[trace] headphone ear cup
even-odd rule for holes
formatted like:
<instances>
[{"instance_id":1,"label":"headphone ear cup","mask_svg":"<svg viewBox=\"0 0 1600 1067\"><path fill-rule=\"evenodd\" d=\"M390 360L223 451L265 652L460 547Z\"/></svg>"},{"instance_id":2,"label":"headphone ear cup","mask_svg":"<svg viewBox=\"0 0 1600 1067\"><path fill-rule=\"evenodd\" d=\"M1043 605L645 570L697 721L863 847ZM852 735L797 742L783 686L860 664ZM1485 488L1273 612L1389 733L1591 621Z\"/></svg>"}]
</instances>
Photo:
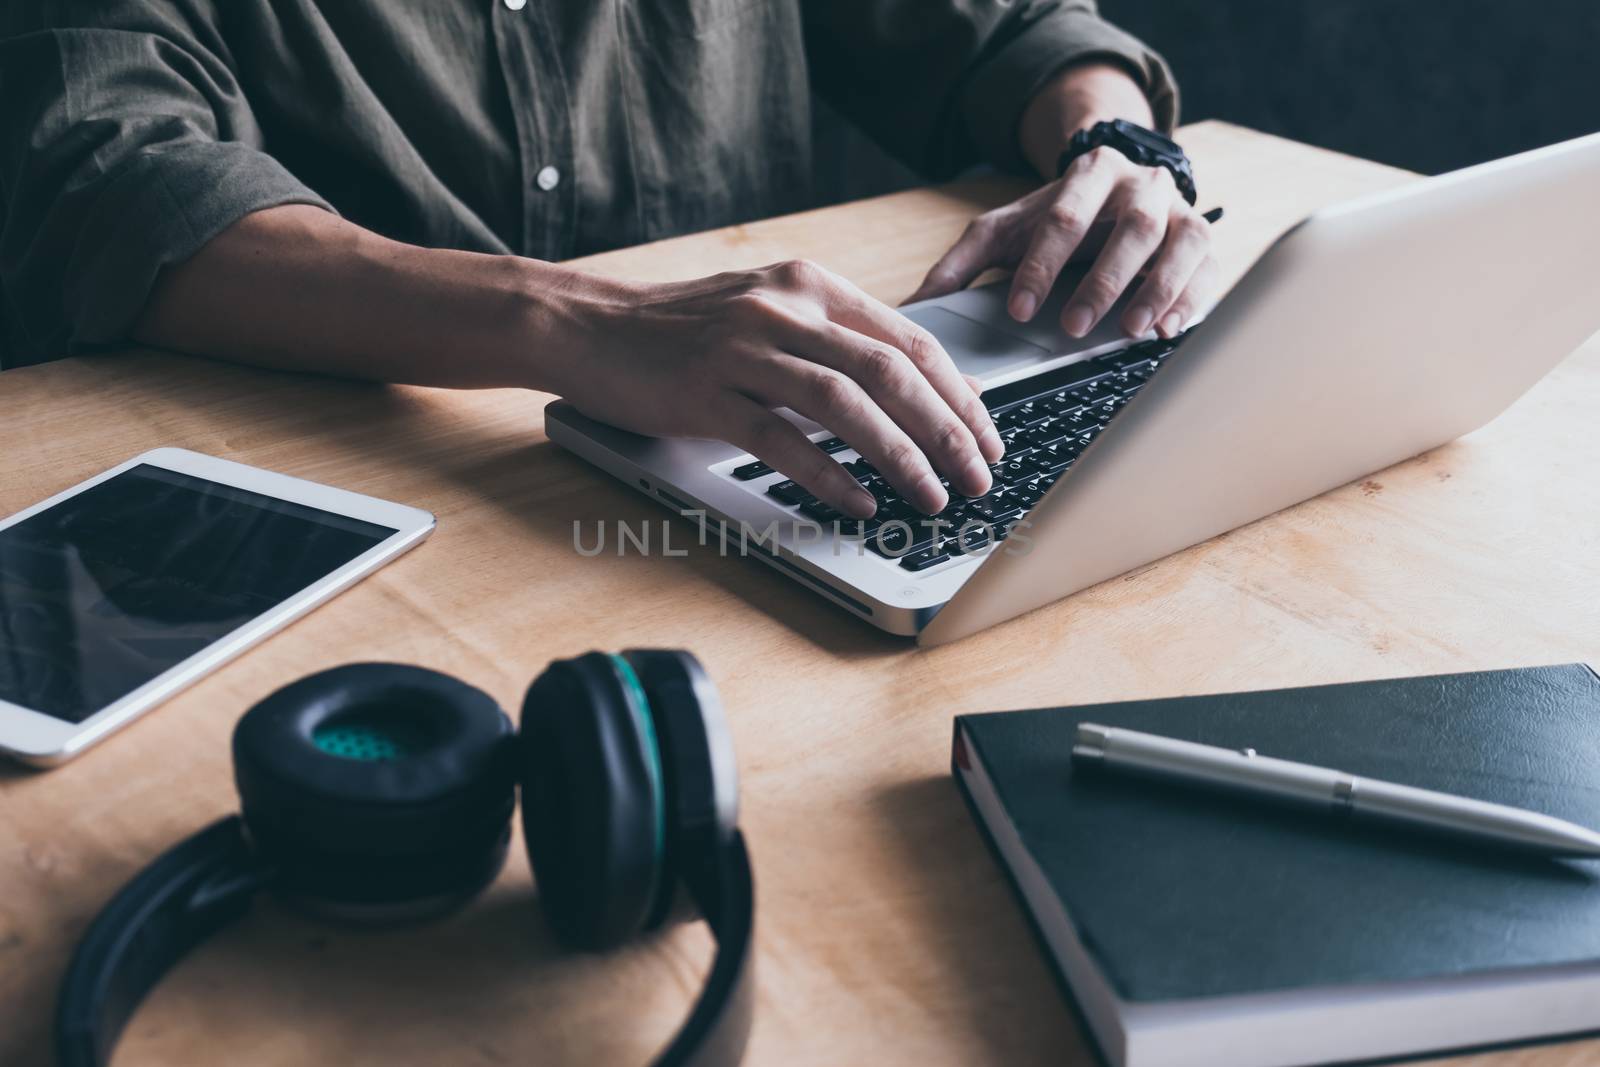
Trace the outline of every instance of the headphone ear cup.
<instances>
[{"instance_id":1,"label":"headphone ear cup","mask_svg":"<svg viewBox=\"0 0 1600 1067\"><path fill-rule=\"evenodd\" d=\"M713 851L726 845L735 832L738 814L737 765L719 693L699 661L687 651L644 649L623 652L648 696L659 738L665 781L667 821L667 866L647 928L659 927L670 913L680 880Z\"/></svg>"},{"instance_id":2,"label":"headphone ear cup","mask_svg":"<svg viewBox=\"0 0 1600 1067\"><path fill-rule=\"evenodd\" d=\"M441 673L399 664L356 664L318 673L279 690L247 711L232 736L235 776L248 833L277 871L276 887L302 907L345 920L384 922L418 918L458 907L492 880L504 864L515 794L509 758L510 721L486 693Z\"/></svg>"},{"instance_id":3,"label":"headphone ear cup","mask_svg":"<svg viewBox=\"0 0 1600 1067\"><path fill-rule=\"evenodd\" d=\"M652 711L630 665L619 657L593 653L552 664L529 688L522 708L520 736L523 830L545 917L560 940L576 948L599 950L617 946L641 932L651 917L663 875L666 829L663 776Z\"/></svg>"}]
</instances>

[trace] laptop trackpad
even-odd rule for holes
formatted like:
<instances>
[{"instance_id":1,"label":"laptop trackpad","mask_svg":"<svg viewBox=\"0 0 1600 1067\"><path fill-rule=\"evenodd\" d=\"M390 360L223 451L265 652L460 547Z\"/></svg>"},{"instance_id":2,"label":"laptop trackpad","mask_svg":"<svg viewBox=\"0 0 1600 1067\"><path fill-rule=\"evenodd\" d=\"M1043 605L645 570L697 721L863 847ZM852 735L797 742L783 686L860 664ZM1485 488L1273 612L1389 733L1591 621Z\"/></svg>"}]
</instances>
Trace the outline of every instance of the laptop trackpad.
<instances>
[{"instance_id":1,"label":"laptop trackpad","mask_svg":"<svg viewBox=\"0 0 1600 1067\"><path fill-rule=\"evenodd\" d=\"M1010 370L1034 364L1054 354L1047 349L939 306L925 306L904 311L907 317L930 331L941 343L962 372L984 379L991 379Z\"/></svg>"}]
</instances>

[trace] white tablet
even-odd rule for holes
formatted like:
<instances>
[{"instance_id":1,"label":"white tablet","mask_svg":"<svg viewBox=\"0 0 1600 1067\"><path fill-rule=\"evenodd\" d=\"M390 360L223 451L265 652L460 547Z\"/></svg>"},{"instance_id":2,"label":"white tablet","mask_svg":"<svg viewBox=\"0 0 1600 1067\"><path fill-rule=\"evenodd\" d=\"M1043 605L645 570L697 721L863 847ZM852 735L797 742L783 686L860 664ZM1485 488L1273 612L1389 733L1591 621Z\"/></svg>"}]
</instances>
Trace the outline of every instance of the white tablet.
<instances>
[{"instance_id":1,"label":"white tablet","mask_svg":"<svg viewBox=\"0 0 1600 1067\"><path fill-rule=\"evenodd\" d=\"M428 537L435 523L428 512L180 449L164 448L146 453L0 522L0 751L47 766L68 759Z\"/></svg>"}]
</instances>

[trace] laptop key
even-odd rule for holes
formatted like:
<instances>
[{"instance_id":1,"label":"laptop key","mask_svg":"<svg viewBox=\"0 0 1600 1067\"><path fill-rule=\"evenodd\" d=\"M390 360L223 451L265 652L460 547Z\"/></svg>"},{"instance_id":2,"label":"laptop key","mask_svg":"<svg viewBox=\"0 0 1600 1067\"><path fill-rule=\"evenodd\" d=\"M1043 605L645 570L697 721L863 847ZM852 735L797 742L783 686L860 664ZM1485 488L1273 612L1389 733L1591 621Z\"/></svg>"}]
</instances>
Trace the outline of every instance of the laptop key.
<instances>
[{"instance_id":1,"label":"laptop key","mask_svg":"<svg viewBox=\"0 0 1600 1067\"><path fill-rule=\"evenodd\" d=\"M859 539L870 538L883 523L875 516L866 520L853 519L845 519L839 523L838 528L839 535L846 538Z\"/></svg>"},{"instance_id":2,"label":"laptop key","mask_svg":"<svg viewBox=\"0 0 1600 1067\"><path fill-rule=\"evenodd\" d=\"M1022 436L1029 432L1026 427L1013 427L999 433L1002 444L1007 452L1014 447Z\"/></svg>"},{"instance_id":3,"label":"laptop key","mask_svg":"<svg viewBox=\"0 0 1600 1067\"><path fill-rule=\"evenodd\" d=\"M818 448L831 455L848 449L850 446L840 438L836 436L815 442Z\"/></svg>"},{"instance_id":4,"label":"laptop key","mask_svg":"<svg viewBox=\"0 0 1600 1067\"><path fill-rule=\"evenodd\" d=\"M899 559L899 566L906 570L914 572L924 570L950 560L952 556L950 552L944 550L942 545L933 545L927 548L906 554Z\"/></svg>"},{"instance_id":5,"label":"laptop key","mask_svg":"<svg viewBox=\"0 0 1600 1067\"><path fill-rule=\"evenodd\" d=\"M1071 396L1070 391L1063 390L1045 397L1041 402L1045 409L1055 415L1063 415L1079 407L1081 403Z\"/></svg>"},{"instance_id":6,"label":"laptop key","mask_svg":"<svg viewBox=\"0 0 1600 1067\"><path fill-rule=\"evenodd\" d=\"M1071 463L1075 457L1070 451L1041 450L1028 458L1033 468L1033 473L1037 475L1045 475L1063 469Z\"/></svg>"},{"instance_id":7,"label":"laptop key","mask_svg":"<svg viewBox=\"0 0 1600 1067\"><path fill-rule=\"evenodd\" d=\"M1009 491L1005 494L990 498L986 498L975 502L966 509L967 516L986 522L999 521L999 517L1018 508Z\"/></svg>"},{"instance_id":8,"label":"laptop key","mask_svg":"<svg viewBox=\"0 0 1600 1067\"><path fill-rule=\"evenodd\" d=\"M734 478L743 481L751 480L774 473L773 468L763 462L757 461L734 468L731 472Z\"/></svg>"},{"instance_id":9,"label":"laptop key","mask_svg":"<svg viewBox=\"0 0 1600 1067\"><path fill-rule=\"evenodd\" d=\"M929 517L917 507L903 500L897 499L889 503L880 505L874 517L882 523L893 522L897 521L915 525Z\"/></svg>"},{"instance_id":10,"label":"laptop key","mask_svg":"<svg viewBox=\"0 0 1600 1067\"><path fill-rule=\"evenodd\" d=\"M999 524L971 525L960 531L951 546L954 551L965 554L980 552L997 543L1001 538Z\"/></svg>"},{"instance_id":11,"label":"laptop key","mask_svg":"<svg viewBox=\"0 0 1600 1067\"><path fill-rule=\"evenodd\" d=\"M825 525L846 519L845 515L830 505L814 498L800 507L801 513Z\"/></svg>"},{"instance_id":12,"label":"laptop key","mask_svg":"<svg viewBox=\"0 0 1600 1067\"><path fill-rule=\"evenodd\" d=\"M1163 353L1169 349L1162 347L1167 343L1159 339L1155 339L1132 346L1125 350L1123 354L1129 363L1147 360Z\"/></svg>"},{"instance_id":13,"label":"laptop key","mask_svg":"<svg viewBox=\"0 0 1600 1067\"><path fill-rule=\"evenodd\" d=\"M867 539L867 547L872 551L887 558L897 558L932 545L935 539L932 530L922 525L902 522L890 522Z\"/></svg>"},{"instance_id":14,"label":"laptop key","mask_svg":"<svg viewBox=\"0 0 1600 1067\"><path fill-rule=\"evenodd\" d=\"M1063 427L1067 434L1078 434L1098 424L1100 418L1095 409L1084 408L1064 420Z\"/></svg>"},{"instance_id":15,"label":"laptop key","mask_svg":"<svg viewBox=\"0 0 1600 1067\"><path fill-rule=\"evenodd\" d=\"M996 421L1000 428L1005 429L1023 427L1046 417L1048 413L1036 401L1027 401L1008 410L999 416Z\"/></svg>"},{"instance_id":16,"label":"laptop key","mask_svg":"<svg viewBox=\"0 0 1600 1067\"><path fill-rule=\"evenodd\" d=\"M1120 370L1124 370L1131 366L1144 361L1148 358L1148 353L1142 350L1144 345L1135 345L1118 352L1099 357L1096 362Z\"/></svg>"},{"instance_id":17,"label":"laptop key","mask_svg":"<svg viewBox=\"0 0 1600 1067\"><path fill-rule=\"evenodd\" d=\"M1026 456L1012 459L1000 465L1002 470L997 479L1007 484L1013 483L1031 474L1032 470L1030 465L1024 462Z\"/></svg>"},{"instance_id":18,"label":"laptop key","mask_svg":"<svg viewBox=\"0 0 1600 1067\"><path fill-rule=\"evenodd\" d=\"M798 506L813 498L808 492L791 479L769 486L766 493L782 503L791 506Z\"/></svg>"},{"instance_id":19,"label":"laptop key","mask_svg":"<svg viewBox=\"0 0 1600 1067\"><path fill-rule=\"evenodd\" d=\"M1018 488L1013 498L1022 510L1027 510L1037 504L1047 490L1036 482L1032 482Z\"/></svg>"},{"instance_id":20,"label":"laptop key","mask_svg":"<svg viewBox=\"0 0 1600 1067\"><path fill-rule=\"evenodd\" d=\"M958 531L958 536L965 538L973 537L973 531L978 531L978 536L998 541L1000 530L1022 515L1023 509L1012 500L1012 506L997 512L993 518L980 526L974 525L965 526Z\"/></svg>"},{"instance_id":21,"label":"laptop key","mask_svg":"<svg viewBox=\"0 0 1600 1067\"><path fill-rule=\"evenodd\" d=\"M1015 410L1024 425L1032 425L1052 415L1039 401L1028 401L1021 405Z\"/></svg>"},{"instance_id":22,"label":"laptop key","mask_svg":"<svg viewBox=\"0 0 1600 1067\"><path fill-rule=\"evenodd\" d=\"M1028 430L1026 437L1027 442L1036 447L1046 447L1063 439L1068 431L1068 427L1060 419L1053 419Z\"/></svg>"},{"instance_id":23,"label":"laptop key","mask_svg":"<svg viewBox=\"0 0 1600 1067\"><path fill-rule=\"evenodd\" d=\"M885 481L876 477L864 484L863 488L872 496L880 508L900 503L901 499L895 489Z\"/></svg>"},{"instance_id":24,"label":"laptop key","mask_svg":"<svg viewBox=\"0 0 1600 1067\"><path fill-rule=\"evenodd\" d=\"M1019 516L1024 511L1026 506L1015 490L1011 490L1001 502L1002 506L994 510L987 520L990 524L999 525L1004 524Z\"/></svg>"},{"instance_id":25,"label":"laptop key","mask_svg":"<svg viewBox=\"0 0 1600 1067\"><path fill-rule=\"evenodd\" d=\"M864 459L858 459L844 464L845 469L853 475L858 482L863 482L870 478L877 476L879 472L871 463Z\"/></svg>"}]
</instances>

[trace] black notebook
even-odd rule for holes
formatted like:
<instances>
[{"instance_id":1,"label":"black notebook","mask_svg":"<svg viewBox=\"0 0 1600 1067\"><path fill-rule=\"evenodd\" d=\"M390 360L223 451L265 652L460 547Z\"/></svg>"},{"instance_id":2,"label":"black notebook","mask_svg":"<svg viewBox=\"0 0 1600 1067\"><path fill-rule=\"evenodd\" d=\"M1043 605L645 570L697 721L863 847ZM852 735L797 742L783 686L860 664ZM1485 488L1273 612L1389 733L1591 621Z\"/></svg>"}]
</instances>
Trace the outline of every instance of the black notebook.
<instances>
[{"instance_id":1,"label":"black notebook","mask_svg":"<svg viewBox=\"0 0 1600 1067\"><path fill-rule=\"evenodd\" d=\"M1600 1030L1600 861L1549 859L1187 787L1074 766L1069 758L1078 722L1090 721L1330 767L1356 774L1532 809L1600 828L1600 677L1583 664L1274 691L961 716L955 722L954 772L1107 1061L1116 1067L1265 1067L1366 1060Z\"/></svg>"}]
</instances>

